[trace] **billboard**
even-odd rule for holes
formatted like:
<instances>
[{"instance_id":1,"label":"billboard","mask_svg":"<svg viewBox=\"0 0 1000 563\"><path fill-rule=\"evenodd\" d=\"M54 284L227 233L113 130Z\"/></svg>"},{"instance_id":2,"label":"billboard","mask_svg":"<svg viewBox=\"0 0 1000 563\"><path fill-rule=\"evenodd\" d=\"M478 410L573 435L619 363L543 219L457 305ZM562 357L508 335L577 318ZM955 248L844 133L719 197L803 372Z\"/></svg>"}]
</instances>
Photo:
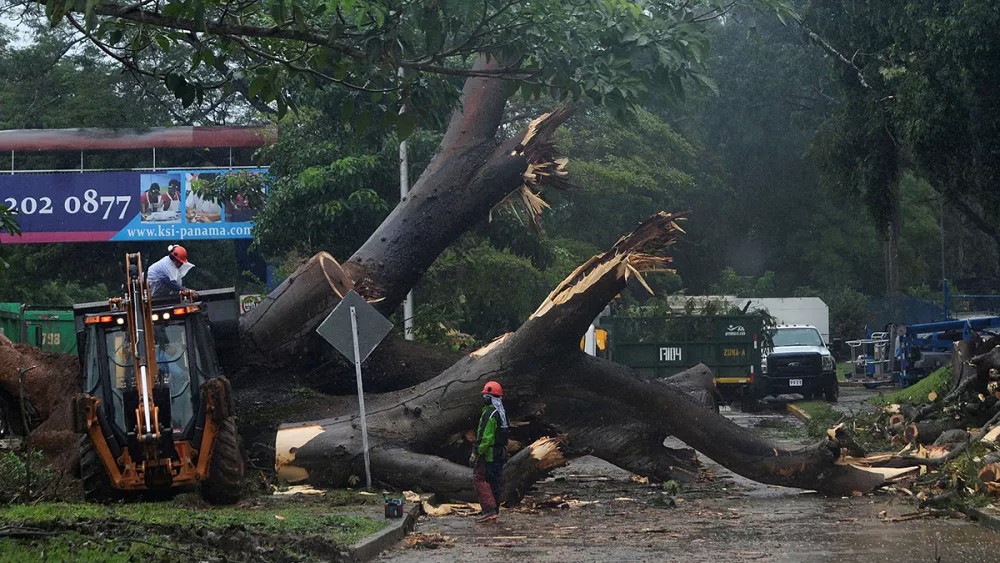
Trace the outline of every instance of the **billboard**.
<instances>
[{"instance_id":1,"label":"billboard","mask_svg":"<svg viewBox=\"0 0 1000 563\"><path fill-rule=\"evenodd\" d=\"M210 170L192 169L188 170L109 172L50 173L42 174L24 173L0 175L0 202L16 211L16 219L23 232L20 236L0 233L1 243L33 243L99 241L166 241L250 238L255 211L244 205L241 199L223 202L202 198L191 189L198 184L236 170L224 169ZM237 170L257 174L267 173L267 167Z\"/></svg>"}]
</instances>

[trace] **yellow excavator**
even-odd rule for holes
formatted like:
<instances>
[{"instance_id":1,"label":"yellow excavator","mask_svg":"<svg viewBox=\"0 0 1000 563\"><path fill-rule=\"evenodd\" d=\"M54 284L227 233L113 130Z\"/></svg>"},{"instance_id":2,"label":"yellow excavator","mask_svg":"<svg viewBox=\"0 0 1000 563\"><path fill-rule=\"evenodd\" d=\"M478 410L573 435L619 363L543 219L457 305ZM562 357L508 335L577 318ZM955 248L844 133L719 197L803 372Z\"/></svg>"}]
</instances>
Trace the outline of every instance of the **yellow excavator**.
<instances>
[{"instance_id":1,"label":"yellow excavator","mask_svg":"<svg viewBox=\"0 0 1000 563\"><path fill-rule=\"evenodd\" d=\"M143 271L141 255L131 252L125 256L126 280L124 295L105 302L81 304L74 306L84 384L83 392L73 397L73 429L80 434L80 473L87 498L102 501L145 492L166 492L198 485L205 500L223 505L239 500L245 466L237 432L231 386L221 372L216 353L217 339L231 341L238 330L238 307L233 288L195 293L185 291L168 298L152 299Z\"/></svg>"}]
</instances>

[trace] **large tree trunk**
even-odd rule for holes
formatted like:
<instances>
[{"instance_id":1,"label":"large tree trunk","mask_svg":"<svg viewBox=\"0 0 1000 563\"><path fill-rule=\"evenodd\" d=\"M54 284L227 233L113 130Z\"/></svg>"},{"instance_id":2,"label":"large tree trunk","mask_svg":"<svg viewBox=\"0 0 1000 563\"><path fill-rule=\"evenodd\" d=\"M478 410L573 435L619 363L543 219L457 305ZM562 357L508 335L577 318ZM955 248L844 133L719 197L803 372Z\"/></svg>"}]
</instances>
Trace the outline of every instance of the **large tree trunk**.
<instances>
[{"instance_id":1,"label":"large tree trunk","mask_svg":"<svg viewBox=\"0 0 1000 563\"><path fill-rule=\"evenodd\" d=\"M713 412L676 386L664 381L644 381L625 366L585 356L578 348L579 339L597 313L624 288L628 279L665 266L664 250L673 242L672 233L677 229L674 217L663 212L647 221L629 236L620 240L610 251L589 261L563 281L521 328L470 354L436 377L415 387L370 397L368 422L373 475L390 485L440 491L467 497L472 470L434 455L473 425L481 404L480 391L487 380L499 380L504 387L507 408L512 417L565 436L571 448L589 451L626 469L663 479L681 477L677 468L693 468L693 456L663 447L664 437L673 434L733 470L755 480L837 494L871 490L883 483L882 474L840 463L841 444L828 440L809 448L791 451L776 447ZM294 426L311 429L303 440L280 447L288 464L297 467L300 476L316 484L344 484L351 475L361 475L361 438L357 416L348 415ZM400 472L397 459L409 457L412 471Z\"/></svg>"},{"instance_id":2,"label":"large tree trunk","mask_svg":"<svg viewBox=\"0 0 1000 563\"><path fill-rule=\"evenodd\" d=\"M523 186L562 185L564 161L553 161L551 134L571 114L567 109L544 115L518 135L498 145L497 136L509 92L508 83L497 78L470 78L463 89L462 108L455 111L438 151L405 198L369 238L342 267L324 252L310 259L242 320L241 332L253 355L274 365L314 365L316 352L323 349L314 331L347 290L354 289L387 316L393 313L427 268L461 234L488 216L491 209ZM492 68L500 64L496 59L478 61L475 68ZM543 169L544 174L531 173Z\"/></svg>"}]
</instances>

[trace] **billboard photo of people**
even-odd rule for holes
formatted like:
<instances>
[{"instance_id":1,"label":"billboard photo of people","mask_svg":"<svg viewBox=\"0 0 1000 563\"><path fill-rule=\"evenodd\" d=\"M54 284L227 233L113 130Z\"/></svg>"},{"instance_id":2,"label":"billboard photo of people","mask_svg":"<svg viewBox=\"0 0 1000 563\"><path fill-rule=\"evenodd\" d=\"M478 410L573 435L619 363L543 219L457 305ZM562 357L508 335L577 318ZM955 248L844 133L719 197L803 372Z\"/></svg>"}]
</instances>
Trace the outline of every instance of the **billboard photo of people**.
<instances>
[{"instance_id":1,"label":"billboard photo of people","mask_svg":"<svg viewBox=\"0 0 1000 563\"><path fill-rule=\"evenodd\" d=\"M264 206L267 184L250 181L245 192L230 190L217 193L244 193L249 195L219 195L217 199L196 193L199 187L234 174L252 176L254 180L269 173L266 168L197 169L176 169L80 172L68 173L16 173L0 175L0 202L15 210L22 232L18 235L0 231L0 244L119 241L123 242L252 239L255 213ZM229 182L240 188L239 182Z\"/></svg>"},{"instance_id":2,"label":"billboard photo of people","mask_svg":"<svg viewBox=\"0 0 1000 563\"><path fill-rule=\"evenodd\" d=\"M139 197L141 221L145 223L175 223L180 222L180 207L179 192L180 180L177 174L140 174L140 193ZM170 190L179 197L175 199Z\"/></svg>"}]
</instances>

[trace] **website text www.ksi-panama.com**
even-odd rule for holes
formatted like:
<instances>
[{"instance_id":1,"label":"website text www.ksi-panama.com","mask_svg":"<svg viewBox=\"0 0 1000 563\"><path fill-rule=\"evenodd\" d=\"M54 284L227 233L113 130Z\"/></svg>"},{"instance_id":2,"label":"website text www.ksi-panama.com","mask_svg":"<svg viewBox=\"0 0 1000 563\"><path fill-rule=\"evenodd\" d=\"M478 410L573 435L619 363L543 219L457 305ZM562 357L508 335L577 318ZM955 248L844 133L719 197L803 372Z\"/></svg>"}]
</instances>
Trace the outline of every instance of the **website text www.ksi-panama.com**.
<instances>
[{"instance_id":1,"label":"website text www.ksi-panama.com","mask_svg":"<svg viewBox=\"0 0 1000 563\"><path fill-rule=\"evenodd\" d=\"M129 238L153 238L157 239L168 238L181 240L189 238L224 237L241 237L250 236L252 226L247 224L225 225L159 225L147 227L124 229Z\"/></svg>"}]
</instances>

